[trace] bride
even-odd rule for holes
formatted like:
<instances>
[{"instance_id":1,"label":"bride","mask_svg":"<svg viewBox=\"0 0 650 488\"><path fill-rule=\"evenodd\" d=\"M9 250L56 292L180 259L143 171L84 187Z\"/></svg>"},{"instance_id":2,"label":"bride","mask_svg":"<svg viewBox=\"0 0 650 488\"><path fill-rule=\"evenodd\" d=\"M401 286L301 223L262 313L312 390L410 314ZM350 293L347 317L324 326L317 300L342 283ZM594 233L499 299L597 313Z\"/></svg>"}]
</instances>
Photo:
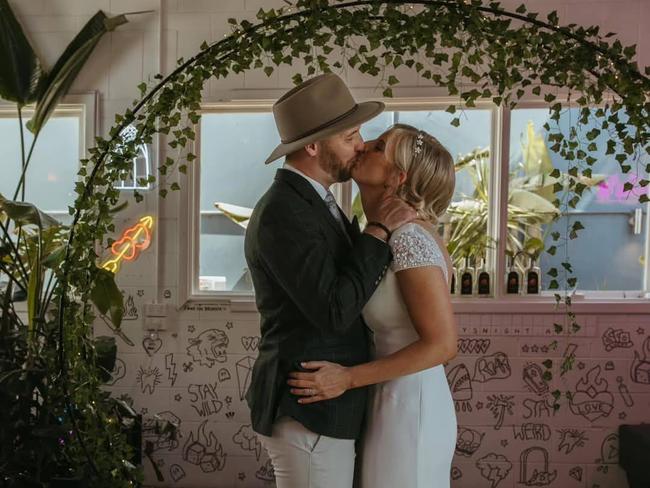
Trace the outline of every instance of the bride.
<instances>
[{"instance_id":1,"label":"bride","mask_svg":"<svg viewBox=\"0 0 650 488\"><path fill-rule=\"evenodd\" d=\"M394 488L449 487L451 463L456 443L456 416L443 365L457 354L457 333L449 294L452 263L434 225L450 203L454 191L455 173L453 159L447 150L432 136L411 126L397 123L377 139L366 144L365 151L353 168L352 177L359 186L364 209L375 208L385 191L393 191L418 210L418 219L395 230L389 240L393 258L391 268L363 310L364 320L373 333L374 358L372 362L349 367L325 361L302 362L305 372L291 372L288 382L300 403L307 404L335 398L350 389L372 385L361 458L361 487L366 488Z\"/></svg>"}]
</instances>

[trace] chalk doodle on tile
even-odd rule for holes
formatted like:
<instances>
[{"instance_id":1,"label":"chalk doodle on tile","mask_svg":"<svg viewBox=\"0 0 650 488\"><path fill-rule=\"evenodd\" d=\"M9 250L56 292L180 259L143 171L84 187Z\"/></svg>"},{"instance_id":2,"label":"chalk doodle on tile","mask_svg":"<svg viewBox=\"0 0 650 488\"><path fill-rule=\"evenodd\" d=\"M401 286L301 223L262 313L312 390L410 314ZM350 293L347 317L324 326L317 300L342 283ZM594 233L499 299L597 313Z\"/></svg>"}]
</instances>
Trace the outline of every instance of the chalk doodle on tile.
<instances>
[{"instance_id":1,"label":"chalk doodle on tile","mask_svg":"<svg viewBox=\"0 0 650 488\"><path fill-rule=\"evenodd\" d=\"M242 345L246 351L253 351L258 349L260 338L259 336L245 336L240 339L242 340L241 341Z\"/></svg>"},{"instance_id":2,"label":"chalk doodle on tile","mask_svg":"<svg viewBox=\"0 0 650 488\"><path fill-rule=\"evenodd\" d=\"M497 419L497 422L493 429L498 430L502 427L506 414L513 415L513 408L514 404L513 400L514 396L510 395L496 394L494 395L489 395L488 398L487 408L492 412L493 416Z\"/></svg>"},{"instance_id":3,"label":"chalk doodle on tile","mask_svg":"<svg viewBox=\"0 0 650 488\"><path fill-rule=\"evenodd\" d=\"M242 425L238 431L233 437L233 442L241 447L243 450L255 452L257 460L259 461L262 450L262 446L257 436L250 426L252 425Z\"/></svg>"},{"instance_id":4,"label":"chalk doodle on tile","mask_svg":"<svg viewBox=\"0 0 650 488\"><path fill-rule=\"evenodd\" d=\"M520 458L520 476L519 483L529 486L547 486L557 478L557 470L550 471L549 462L549 455L547 450L541 447L531 447L522 452ZM531 470L531 466L540 465L544 467L539 469L535 467Z\"/></svg>"},{"instance_id":5,"label":"chalk doodle on tile","mask_svg":"<svg viewBox=\"0 0 650 488\"><path fill-rule=\"evenodd\" d=\"M175 382L177 378L176 367L176 363L174 362L174 358L173 353L170 353L165 356L165 367L168 373L168 378L171 382L170 386L174 386Z\"/></svg>"},{"instance_id":6,"label":"chalk doodle on tile","mask_svg":"<svg viewBox=\"0 0 650 488\"><path fill-rule=\"evenodd\" d=\"M191 430L188 439L183 447L183 459L189 463L200 467L203 472L208 473L224 469L227 455L224 451L223 447L212 430L206 433L206 425L208 421L207 419L198 427L196 437Z\"/></svg>"},{"instance_id":7,"label":"chalk doodle on tile","mask_svg":"<svg viewBox=\"0 0 650 488\"><path fill-rule=\"evenodd\" d=\"M550 417L555 415L555 410L553 407L553 402L549 403L546 399L533 399L527 398L523 400L523 407L528 411L523 414L523 419L537 418L541 418Z\"/></svg>"},{"instance_id":8,"label":"chalk doodle on tile","mask_svg":"<svg viewBox=\"0 0 650 488\"><path fill-rule=\"evenodd\" d=\"M116 358L115 362L114 367L111 373L111 380L105 384L112 386L125 377L126 373L126 366L124 361L120 358Z\"/></svg>"},{"instance_id":9,"label":"chalk doodle on tile","mask_svg":"<svg viewBox=\"0 0 650 488\"><path fill-rule=\"evenodd\" d=\"M616 329L609 327L603 334L601 339L605 349L608 352L616 348L630 348L634 346L631 340L630 333L622 329Z\"/></svg>"},{"instance_id":10,"label":"chalk doodle on tile","mask_svg":"<svg viewBox=\"0 0 650 488\"><path fill-rule=\"evenodd\" d=\"M227 381L231 379L231 375L230 371L226 368L221 368L218 372L217 376L220 383L226 382Z\"/></svg>"},{"instance_id":11,"label":"chalk doodle on tile","mask_svg":"<svg viewBox=\"0 0 650 488\"><path fill-rule=\"evenodd\" d=\"M259 470L256 471L255 475L257 479L264 481L270 482L274 482L275 480L274 468L270 459L267 459L264 465L261 466Z\"/></svg>"},{"instance_id":12,"label":"chalk doodle on tile","mask_svg":"<svg viewBox=\"0 0 650 488\"><path fill-rule=\"evenodd\" d=\"M187 390L190 396L191 406L199 416L204 417L217 414L221 411L223 404L218 397L217 391L218 381L213 384L212 383L198 384L189 384Z\"/></svg>"},{"instance_id":13,"label":"chalk doodle on tile","mask_svg":"<svg viewBox=\"0 0 650 488\"><path fill-rule=\"evenodd\" d=\"M472 407L470 402L473 396L473 389L469 371L465 364L461 363L452 368L447 374L447 379L455 405L456 411L472 411Z\"/></svg>"},{"instance_id":14,"label":"chalk doodle on tile","mask_svg":"<svg viewBox=\"0 0 650 488\"><path fill-rule=\"evenodd\" d=\"M624 382L622 375L616 378L618 385L618 390L620 395L624 402L627 407L631 407L635 404L628 387Z\"/></svg>"},{"instance_id":15,"label":"chalk doodle on tile","mask_svg":"<svg viewBox=\"0 0 650 488\"><path fill-rule=\"evenodd\" d=\"M463 474L461 469L460 468L456 466L452 466L451 473L451 479L455 481L461 478L462 478Z\"/></svg>"},{"instance_id":16,"label":"chalk doodle on tile","mask_svg":"<svg viewBox=\"0 0 650 488\"><path fill-rule=\"evenodd\" d=\"M470 428L458 426L457 429L457 440L455 450L456 454L466 457L471 457L477 450L480 446L485 434Z\"/></svg>"},{"instance_id":17,"label":"chalk doodle on tile","mask_svg":"<svg viewBox=\"0 0 650 488\"><path fill-rule=\"evenodd\" d=\"M614 362L610 360L611 361L606 361L604 368L607 371L613 371L615 368Z\"/></svg>"},{"instance_id":18,"label":"chalk doodle on tile","mask_svg":"<svg viewBox=\"0 0 650 488\"><path fill-rule=\"evenodd\" d=\"M619 450L619 437L617 433L609 433L604 439L601 444L601 448L600 450L601 454L600 458L595 461L596 463L605 464L618 464Z\"/></svg>"},{"instance_id":19,"label":"chalk doodle on tile","mask_svg":"<svg viewBox=\"0 0 650 488\"><path fill-rule=\"evenodd\" d=\"M145 293L146 292L142 289L138 289L140 290L137 290L137 296L139 297L143 297Z\"/></svg>"},{"instance_id":20,"label":"chalk doodle on tile","mask_svg":"<svg viewBox=\"0 0 650 488\"><path fill-rule=\"evenodd\" d=\"M127 300L124 301L123 306L123 315L122 320L128 321L131 320L137 320L139 317L138 311L136 305L135 305L133 296L129 293Z\"/></svg>"},{"instance_id":21,"label":"chalk doodle on tile","mask_svg":"<svg viewBox=\"0 0 650 488\"><path fill-rule=\"evenodd\" d=\"M575 466L577 467L572 467L569 471L569 476L579 482L581 482L583 477L583 468L579 466Z\"/></svg>"},{"instance_id":22,"label":"chalk doodle on tile","mask_svg":"<svg viewBox=\"0 0 650 488\"><path fill-rule=\"evenodd\" d=\"M167 289L165 289L163 293L163 297L166 299L170 299L172 295L171 290Z\"/></svg>"},{"instance_id":23,"label":"chalk doodle on tile","mask_svg":"<svg viewBox=\"0 0 650 488\"><path fill-rule=\"evenodd\" d=\"M608 383L606 379L600 377L601 370L601 366L593 366L584 377L579 380L575 387L576 391L570 396L569 407L574 414L579 415L592 422L602 417L608 417L613 409L614 397L608 390Z\"/></svg>"},{"instance_id":24,"label":"chalk doodle on tile","mask_svg":"<svg viewBox=\"0 0 650 488\"><path fill-rule=\"evenodd\" d=\"M245 472L242 472L238 473L238 479L242 481L244 481L246 479L246 475Z\"/></svg>"},{"instance_id":25,"label":"chalk doodle on tile","mask_svg":"<svg viewBox=\"0 0 650 488\"><path fill-rule=\"evenodd\" d=\"M511 369L508 357L504 352L497 352L496 353L478 358L475 364L474 373L472 380L482 383L497 379L504 379L511 376Z\"/></svg>"},{"instance_id":26,"label":"chalk doodle on tile","mask_svg":"<svg viewBox=\"0 0 650 488\"><path fill-rule=\"evenodd\" d=\"M248 356L243 358L236 363L236 372L239 390L240 400L243 400L250 384L253 366L256 359Z\"/></svg>"},{"instance_id":27,"label":"chalk doodle on tile","mask_svg":"<svg viewBox=\"0 0 650 488\"><path fill-rule=\"evenodd\" d=\"M187 354L191 356L193 360L203 366L212 367L218 363L223 363L227 361L227 355L226 351L229 341L228 337L225 332L219 329L208 329L199 334L196 338L187 339L190 345L187 348Z\"/></svg>"},{"instance_id":28,"label":"chalk doodle on tile","mask_svg":"<svg viewBox=\"0 0 650 488\"><path fill-rule=\"evenodd\" d=\"M186 474L184 470L180 465L176 464L172 464L169 470L170 476L174 482L177 482L185 478Z\"/></svg>"},{"instance_id":29,"label":"chalk doodle on tile","mask_svg":"<svg viewBox=\"0 0 650 488\"><path fill-rule=\"evenodd\" d=\"M458 341L458 351L464 354L485 354L487 351L491 343L491 339L481 339L459 338Z\"/></svg>"},{"instance_id":30,"label":"chalk doodle on tile","mask_svg":"<svg viewBox=\"0 0 650 488\"><path fill-rule=\"evenodd\" d=\"M156 387L161 381L162 375L157 367L152 368L140 366L140 367L136 375L136 380L139 385L142 393L154 394Z\"/></svg>"},{"instance_id":31,"label":"chalk doodle on tile","mask_svg":"<svg viewBox=\"0 0 650 488\"><path fill-rule=\"evenodd\" d=\"M229 418L227 419L232 420L234 418L235 414L235 412L231 411L229 411L225 413L226 418Z\"/></svg>"},{"instance_id":32,"label":"chalk doodle on tile","mask_svg":"<svg viewBox=\"0 0 650 488\"><path fill-rule=\"evenodd\" d=\"M522 377L527 388L537 395L542 396L548 393L549 387L547 382L543 377L543 371L540 365L536 363L528 363L523 369Z\"/></svg>"},{"instance_id":33,"label":"chalk doodle on tile","mask_svg":"<svg viewBox=\"0 0 650 488\"><path fill-rule=\"evenodd\" d=\"M182 366L183 367L183 371L187 373L188 372L192 372L194 368L193 363L191 362L184 362Z\"/></svg>"},{"instance_id":34,"label":"chalk doodle on tile","mask_svg":"<svg viewBox=\"0 0 650 488\"><path fill-rule=\"evenodd\" d=\"M479 470L482 477L490 482L490 488L496 488L508 475L512 468L512 464L509 459L503 455L495 453L489 453L477 461L476 465Z\"/></svg>"},{"instance_id":35,"label":"chalk doodle on tile","mask_svg":"<svg viewBox=\"0 0 650 488\"><path fill-rule=\"evenodd\" d=\"M233 323L230 321L225 324L225 325L227 329L231 330L233 327Z\"/></svg>"},{"instance_id":36,"label":"chalk doodle on tile","mask_svg":"<svg viewBox=\"0 0 650 488\"><path fill-rule=\"evenodd\" d=\"M647 337L643 344L643 360L637 350L635 350L634 359L631 368L631 372L630 372L632 381L638 384L650 385L650 337Z\"/></svg>"},{"instance_id":37,"label":"chalk doodle on tile","mask_svg":"<svg viewBox=\"0 0 650 488\"><path fill-rule=\"evenodd\" d=\"M150 334L143 339L142 344L143 348L148 355L151 356L156 353L161 349L163 343L161 338L155 332L151 332Z\"/></svg>"},{"instance_id":38,"label":"chalk doodle on tile","mask_svg":"<svg viewBox=\"0 0 650 488\"><path fill-rule=\"evenodd\" d=\"M585 443L588 439L585 431L571 428L556 430L560 435L560 442L558 446L558 451L569 455L575 448L584 447Z\"/></svg>"},{"instance_id":39,"label":"chalk doodle on tile","mask_svg":"<svg viewBox=\"0 0 650 488\"><path fill-rule=\"evenodd\" d=\"M145 445L150 446L152 452L164 449L171 451L178 447L177 432L181 424L181 419L170 411L163 411L150 418L146 418L143 423L142 432L142 438ZM175 427L176 431L162 429L160 425L160 421L166 421Z\"/></svg>"},{"instance_id":40,"label":"chalk doodle on tile","mask_svg":"<svg viewBox=\"0 0 650 488\"><path fill-rule=\"evenodd\" d=\"M576 352L578 345L573 343L569 343L564 351L562 361L560 366L561 370L561 376L569 372L575 362L576 356Z\"/></svg>"},{"instance_id":41,"label":"chalk doodle on tile","mask_svg":"<svg viewBox=\"0 0 650 488\"><path fill-rule=\"evenodd\" d=\"M547 424L539 423L532 423L528 422L518 426L512 425L513 431L514 439L530 441L532 440L537 441L548 441L551 436L551 429Z\"/></svg>"}]
</instances>

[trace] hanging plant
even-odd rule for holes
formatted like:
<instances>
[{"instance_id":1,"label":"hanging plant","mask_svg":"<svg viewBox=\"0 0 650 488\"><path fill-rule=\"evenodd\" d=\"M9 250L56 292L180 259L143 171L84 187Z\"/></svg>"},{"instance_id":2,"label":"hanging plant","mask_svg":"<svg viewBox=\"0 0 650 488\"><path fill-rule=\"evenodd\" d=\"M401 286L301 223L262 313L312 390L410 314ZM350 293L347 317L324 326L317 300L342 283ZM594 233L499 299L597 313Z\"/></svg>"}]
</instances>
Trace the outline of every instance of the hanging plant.
<instances>
[{"instance_id":1,"label":"hanging plant","mask_svg":"<svg viewBox=\"0 0 650 488\"><path fill-rule=\"evenodd\" d=\"M555 12L543 20L522 6L514 12L506 11L496 2L448 0L430 1L354 1L300 0L279 10L258 11L259 24L231 19L233 34L213 44L204 43L199 53L187 60L179 59L177 68L167 76L155 75L153 85L140 84L141 96L124 114L118 114L107 138L99 138L88 159L82 160L72 222L63 259L61 277L56 289L60 376L74 386L83 383L87 364L96 355L88 340L94 315L89 287L100 273L91 243L97 242L106 250L113 241L106 236L114 230L112 209L121 195L114 185L129 171L139 145L151 142L155 134L164 134L176 157L167 157L158 168L161 181L158 191L161 198L181 187L173 175L185 173L196 157L190 150L199 118L202 88L207 80L260 67L270 76L277 66L303 62L306 76L333 70L354 69L374 77L388 98L400 81L394 69L410 69L433 87L441 88L458 100L446 109L455 115L451 125L460 126L463 109L474 107L479 98L513 110L527 95L543 96L550 109L550 122L544 126L554 151L570 164L565 178L553 170L553 206L562 212L580 199L587 187L583 178L592 178L591 167L595 162L593 142L603 130L611 134L607 149L626 173L642 160L630 160L635 151L649 152L648 137L650 79L632 61L636 50L600 34L598 27L560 26ZM130 480L108 445L120 435L114 430L107 431L107 413L84 407L75 412L83 426L80 440L88 438L98 478L114 487L129 486ZM567 224L566 235L552 234L553 244L546 251L558 252L563 246L566 257L561 270L550 269L556 304L565 306L567 322L556 326L558 334L568 334L580 327L571 308L571 290L577 285L566 252L566 241L576 238L584 227L578 220ZM569 103L581 109L579 119L566 137L558 126L560 115ZM98 383L79 392L73 389L71 403L83 406L91 405L100 392ZM123 141L121 133L131 123L136 129L136 136ZM640 179L635 187L625 187L628 192L648 186L647 179ZM69 451L80 456L81 444L73 444ZM144 198L137 190L133 192L137 202ZM547 378L553 365L545 361ZM292 80L299 84L303 78L297 73ZM565 91L569 97L560 99L558 92ZM644 191L638 201L649 201ZM152 183L158 178L151 176L147 182Z\"/></svg>"}]
</instances>

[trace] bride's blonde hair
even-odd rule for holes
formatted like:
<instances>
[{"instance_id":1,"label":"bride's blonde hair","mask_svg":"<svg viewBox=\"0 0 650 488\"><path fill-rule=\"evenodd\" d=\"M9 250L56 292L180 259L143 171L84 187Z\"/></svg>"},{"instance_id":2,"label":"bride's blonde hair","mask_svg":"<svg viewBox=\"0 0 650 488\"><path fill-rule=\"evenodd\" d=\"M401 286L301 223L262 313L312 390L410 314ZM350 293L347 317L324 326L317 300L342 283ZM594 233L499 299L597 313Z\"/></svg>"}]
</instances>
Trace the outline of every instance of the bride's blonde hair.
<instances>
[{"instance_id":1,"label":"bride's blonde hair","mask_svg":"<svg viewBox=\"0 0 650 488\"><path fill-rule=\"evenodd\" d=\"M386 131L389 135L386 154L389 160L400 170L406 173L406 181L397 188L397 195L418 210L419 218L437 223L438 219L447 209L453 196L455 185L455 170L453 157L441 143L434 137L427 133L407 124L395 124ZM422 140L418 143L418 135Z\"/></svg>"}]
</instances>

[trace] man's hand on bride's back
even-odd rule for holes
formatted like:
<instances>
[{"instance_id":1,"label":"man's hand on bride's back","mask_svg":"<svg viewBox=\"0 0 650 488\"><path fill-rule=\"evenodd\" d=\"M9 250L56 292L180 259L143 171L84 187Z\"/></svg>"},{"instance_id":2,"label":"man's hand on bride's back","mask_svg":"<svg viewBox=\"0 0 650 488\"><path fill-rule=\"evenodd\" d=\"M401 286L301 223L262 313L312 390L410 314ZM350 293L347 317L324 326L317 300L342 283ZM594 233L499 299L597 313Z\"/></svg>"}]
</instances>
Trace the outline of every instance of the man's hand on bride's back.
<instances>
[{"instance_id":1,"label":"man's hand on bride's back","mask_svg":"<svg viewBox=\"0 0 650 488\"><path fill-rule=\"evenodd\" d=\"M313 370L312 372L290 372L288 383L291 387L290 392L299 397L298 402L302 404L307 404L335 398L341 395L346 391L351 388L352 383L352 379L348 369L338 364L325 361L313 361L300 364L304 369Z\"/></svg>"}]
</instances>

